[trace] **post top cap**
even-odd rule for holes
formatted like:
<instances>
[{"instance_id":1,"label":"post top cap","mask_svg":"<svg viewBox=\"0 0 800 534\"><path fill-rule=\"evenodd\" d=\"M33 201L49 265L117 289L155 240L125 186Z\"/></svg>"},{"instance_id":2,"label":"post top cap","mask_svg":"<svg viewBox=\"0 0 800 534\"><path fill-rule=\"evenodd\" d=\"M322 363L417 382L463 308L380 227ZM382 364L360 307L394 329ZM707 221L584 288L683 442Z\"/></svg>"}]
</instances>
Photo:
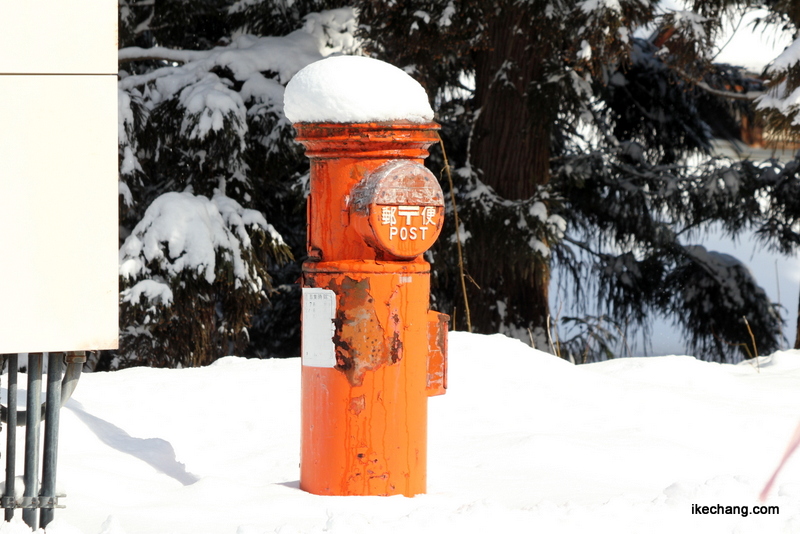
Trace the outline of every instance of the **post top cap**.
<instances>
[{"instance_id":1,"label":"post top cap","mask_svg":"<svg viewBox=\"0 0 800 534\"><path fill-rule=\"evenodd\" d=\"M308 65L297 73L288 84L284 95L285 115L293 123L357 123L403 121L426 123L432 122L433 114L426 93L422 86L404 71L385 62L362 56L337 56L327 58Z\"/></svg>"}]
</instances>

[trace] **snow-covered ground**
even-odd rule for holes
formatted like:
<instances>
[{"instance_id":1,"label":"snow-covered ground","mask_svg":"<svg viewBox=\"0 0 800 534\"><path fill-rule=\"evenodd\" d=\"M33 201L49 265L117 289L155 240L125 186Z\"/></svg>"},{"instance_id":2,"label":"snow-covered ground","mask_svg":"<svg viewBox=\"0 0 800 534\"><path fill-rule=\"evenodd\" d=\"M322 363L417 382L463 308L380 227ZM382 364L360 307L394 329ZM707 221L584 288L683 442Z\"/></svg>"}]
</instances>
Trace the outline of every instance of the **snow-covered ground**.
<instances>
[{"instance_id":1,"label":"snow-covered ground","mask_svg":"<svg viewBox=\"0 0 800 534\"><path fill-rule=\"evenodd\" d=\"M764 505L780 507L776 515L755 515L758 494L776 467L800 419L800 351L783 352L738 365L713 364L682 356L635 358L575 366L501 335L485 336L455 332L450 337L450 388L445 396L430 398L428 494L415 497L320 497L299 490L299 360L249 360L230 356L205 369L161 370L142 368L83 375L73 397L62 411L58 486L66 495L48 534L239 534L476 532L529 533L787 533L800 531L800 458L789 459ZM693 514L693 506L740 507L735 514ZM20 520L0 527L1 534L31 532Z\"/></svg>"}]
</instances>

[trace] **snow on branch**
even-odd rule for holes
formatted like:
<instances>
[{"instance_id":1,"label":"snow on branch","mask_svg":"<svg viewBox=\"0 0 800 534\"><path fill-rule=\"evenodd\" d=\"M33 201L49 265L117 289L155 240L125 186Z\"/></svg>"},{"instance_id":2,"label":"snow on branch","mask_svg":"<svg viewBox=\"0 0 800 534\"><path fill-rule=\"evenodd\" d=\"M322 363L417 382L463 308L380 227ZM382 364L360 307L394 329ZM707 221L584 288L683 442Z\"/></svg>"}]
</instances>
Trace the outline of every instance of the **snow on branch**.
<instances>
[{"instance_id":1,"label":"snow on branch","mask_svg":"<svg viewBox=\"0 0 800 534\"><path fill-rule=\"evenodd\" d=\"M800 37L792 42L775 60L774 59L768 68L769 73L776 73L786 71L800 64Z\"/></svg>"},{"instance_id":2,"label":"snow on branch","mask_svg":"<svg viewBox=\"0 0 800 534\"><path fill-rule=\"evenodd\" d=\"M701 245L685 246L684 250L697 266L701 267L714 282L722 289L725 296L738 307L743 308L745 304L745 298L743 294L740 279L752 280L752 274L745 264L731 255L708 250Z\"/></svg>"},{"instance_id":3,"label":"snow on branch","mask_svg":"<svg viewBox=\"0 0 800 534\"><path fill-rule=\"evenodd\" d=\"M241 149L245 148L246 143L244 139L247 130L246 123L246 107L240 95L226 86L216 75L208 73L203 79L181 91L180 98L186 112L181 128L183 134L188 133L188 138L205 138L210 131L218 131L224 129L226 117L231 117L235 132L240 141Z\"/></svg>"},{"instance_id":4,"label":"snow on branch","mask_svg":"<svg viewBox=\"0 0 800 534\"><path fill-rule=\"evenodd\" d=\"M302 30L318 39L319 43L324 43L325 50L321 50L325 56L335 53L356 54L361 50L361 42L355 38L355 33L358 28L356 10L351 7L338 8L317 13L311 13L306 16Z\"/></svg>"},{"instance_id":5,"label":"snow on branch","mask_svg":"<svg viewBox=\"0 0 800 534\"><path fill-rule=\"evenodd\" d=\"M611 10L618 13L623 12L619 0L585 0L582 2L578 3L578 7L585 13L589 13L603 9Z\"/></svg>"},{"instance_id":6,"label":"snow on branch","mask_svg":"<svg viewBox=\"0 0 800 534\"><path fill-rule=\"evenodd\" d=\"M800 37L790 45L771 64L768 68L768 73L773 77L773 83L768 92L764 95L757 99L757 108L768 113L772 112L784 117L785 124L794 127L800 126Z\"/></svg>"},{"instance_id":7,"label":"snow on branch","mask_svg":"<svg viewBox=\"0 0 800 534\"><path fill-rule=\"evenodd\" d=\"M169 86L176 85L182 87L200 78L202 74L216 68L225 68L231 71L234 78L239 81L246 81L256 73L265 72L277 73L280 82L284 84L305 65L323 58L322 50L325 46L318 38L302 30L298 30L284 37L257 37L250 35L243 35L236 38L230 45L206 51L176 51L176 57L184 52L185 65L162 68L146 74L130 76L120 80L120 88L127 89L142 86L160 79L169 79ZM121 55L129 49L122 49Z\"/></svg>"},{"instance_id":8,"label":"snow on branch","mask_svg":"<svg viewBox=\"0 0 800 534\"><path fill-rule=\"evenodd\" d=\"M210 199L184 192L170 192L158 197L148 208L144 216L124 243L119 252L120 274L125 280L149 278L154 275L163 275L169 278L177 277L185 273L203 279L210 284L214 283L221 267L217 263L220 257L230 265L237 287L247 283L254 290L261 291L262 282L248 265L245 255L253 248L248 228L260 230L271 236L274 244L283 245L283 239L258 211L244 208L235 201L219 194Z\"/></svg>"},{"instance_id":9,"label":"snow on branch","mask_svg":"<svg viewBox=\"0 0 800 534\"><path fill-rule=\"evenodd\" d=\"M155 47L147 49L138 47L129 47L118 50L118 59L119 63L126 63L135 61L154 60L158 60L179 63L186 63L203 59L209 56L209 51L180 50L161 47Z\"/></svg>"},{"instance_id":10,"label":"snow on branch","mask_svg":"<svg viewBox=\"0 0 800 534\"><path fill-rule=\"evenodd\" d=\"M244 35L237 36L228 46L216 47L210 50L179 50L160 47L145 49L138 47L124 48L118 51L118 62L123 63L146 60L161 60L174 64L146 74L124 78L120 83L124 89L143 85L157 78L178 74L188 75L198 70L210 71L215 67L228 68L237 80L245 81L256 73L273 72L278 74L280 82L284 85L298 71L308 64L334 53L355 53L360 45L354 35L357 28L355 14L353 8L343 8L308 14L303 28L281 37Z\"/></svg>"},{"instance_id":11,"label":"snow on branch","mask_svg":"<svg viewBox=\"0 0 800 534\"><path fill-rule=\"evenodd\" d=\"M222 151L235 156L227 166L228 175L245 176L247 167L240 155L245 152L248 136L254 136L270 155L286 149L275 136L291 127L283 114L284 86L302 68L331 54L357 50L361 43L355 38L356 18L353 8L342 8L306 15L302 28L283 36L238 35L227 45L205 50L175 50L163 47L147 49L132 47L119 50L120 63L144 60L164 61L165 65L142 74L130 75L122 70L119 83L121 116L120 149L121 173L129 181L121 186L121 193L127 206L133 202L129 189L134 172L141 171L139 147L133 133L143 131L144 120L134 128L134 103L142 114L152 116L163 130L178 124L180 130L166 134L164 138L176 134L195 143L194 147L202 145L202 153L209 158L207 164L201 161L194 166L195 172L211 174L223 164L216 154ZM253 131L253 122L264 126L264 132ZM156 150L163 151L168 144L156 143ZM147 143L151 136L138 139L142 143ZM155 152L154 159L158 161L160 154Z\"/></svg>"},{"instance_id":12,"label":"snow on branch","mask_svg":"<svg viewBox=\"0 0 800 534\"><path fill-rule=\"evenodd\" d=\"M696 41L705 41L708 37L707 27L709 22L708 18L691 11L676 10L672 12L672 20L675 27L685 35Z\"/></svg>"},{"instance_id":13,"label":"snow on branch","mask_svg":"<svg viewBox=\"0 0 800 534\"><path fill-rule=\"evenodd\" d=\"M176 50L160 47L145 49L134 47L119 50L118 57L121 63L143 60L161 60L174 64L145 74L124 77L120 82L120 88L124 90L141 87L166 77L170 82L162 82L158 90L170 89L166 98L181 88L202 78L203 74L217 68L228 69L236 80L244 82L261 73L275 73L280 83L285 85L300 69L313 62L334 53L355 51L359 45L354 36L356 28L354 9L344 8L311 14L307 17L303 28L281 37L259 37L251 35L239 35L228 45L204 51L190 50Z\"/></svg>"},{"instance_id":14,"label":"snow on branch","mask_svg":"<svg viewBox=\"0 0 800 534\"><path fill-rule=\"evenodd\" d=\"M121 298L123 302L129 303L135 305L140 302L140 298L144 296L146 301L159 304L167 307L171 307L174 298L173 293L168 284L160 281L149 279L145 279L138 282L133 286L121 292Z\"/></svg>"},{"instance_id":15,"label":"snow on branch","mask_svg":"<svg viewBox=\"0 0 800 534\"><path fill-rule=\"evenodd\" d=\"M702 80L694 82L696 86L710 94L723 98L734 100L754 101L761 97L764 93L760 91L749 91L745 93L741 93L713 88Z\"/></svg>"},{"instance_id":16,"label":"snow on branch","mask_svg":"<svg viewBox=\"0 0 800 534\"><path fill-rule=\"evenodd\" d=\"M758 285L749 269L737 259L731 256L708 250L701 246L686 246L684 259L675 271L669 275L665 285L671 289L674 307L680 310L678 320L688 337L689 346L700 350L713 349L720 361L726 361L742 350L751 358L756 355L753 345L767 352L777 349L781 333L781 319L776 307ZM742 328L745 322L753 328L749 331ZM758 342L751 344L752 338Z\"/></svg>"},{"instance_id":17,"label":"snow on branch","mask_svg":"<svg viewBox=\"0 0 800 534\"><path fill-rule=\"evenodd\" d=\"M764 111L773 110L788 118L793 118L792 125L800 125L800 120L797 115L800 110L800 87L792 89L785 79L779 83L771 88L768 92L757 99L757 109Z\"/></svg>"}]
</instances>

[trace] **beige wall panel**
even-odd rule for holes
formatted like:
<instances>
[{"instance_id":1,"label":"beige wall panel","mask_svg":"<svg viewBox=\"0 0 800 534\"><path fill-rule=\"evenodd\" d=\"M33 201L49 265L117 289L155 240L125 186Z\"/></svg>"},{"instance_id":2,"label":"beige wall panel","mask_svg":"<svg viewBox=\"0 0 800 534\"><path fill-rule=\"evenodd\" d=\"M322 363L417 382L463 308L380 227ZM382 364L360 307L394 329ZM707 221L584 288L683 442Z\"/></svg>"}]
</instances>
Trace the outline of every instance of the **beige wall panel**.
<instances>
[{"instance_id":1,"label":"beige wall panel","mask_svg":"<svg viewBox=\"0 0 800 534\"><path fill-rule=\"evenodd\" d=\"M0 255L0 353L64 351L115 348L118 336L117 105L117 84L114 76L0 76Z\"/></svg>"},{"instance_id":2,"label":"beige wall panel","mask_svg":"<svg viewBox=\"0 0 800 534\"><path fill-rule=\"evenodd\" d=\"M48 73L112 74L117 72L117 0L0 0L0 64L0 74Z\"/></svg>"}]
</instances>

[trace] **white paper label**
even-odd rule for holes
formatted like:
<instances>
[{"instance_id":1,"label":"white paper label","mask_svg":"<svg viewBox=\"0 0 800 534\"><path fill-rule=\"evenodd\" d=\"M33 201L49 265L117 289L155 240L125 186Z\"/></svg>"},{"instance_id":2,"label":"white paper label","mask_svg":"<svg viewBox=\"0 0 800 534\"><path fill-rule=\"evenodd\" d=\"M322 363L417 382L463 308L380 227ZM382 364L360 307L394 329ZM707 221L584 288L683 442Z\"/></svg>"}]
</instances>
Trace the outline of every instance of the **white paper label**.
<instances>
[{"instance_id":1,"label":"white paper label","mask_svg":"<svg viewBox=\"0 0 800 534\"><path fill-rule=\"evenodd\" d=\"M302 288L302 362L303 366L333 368L336 364L335 350L333 339L335 328L333 321L336 311L336 296L333 290L315 288Z\"/></svg>"}]
</instances>

